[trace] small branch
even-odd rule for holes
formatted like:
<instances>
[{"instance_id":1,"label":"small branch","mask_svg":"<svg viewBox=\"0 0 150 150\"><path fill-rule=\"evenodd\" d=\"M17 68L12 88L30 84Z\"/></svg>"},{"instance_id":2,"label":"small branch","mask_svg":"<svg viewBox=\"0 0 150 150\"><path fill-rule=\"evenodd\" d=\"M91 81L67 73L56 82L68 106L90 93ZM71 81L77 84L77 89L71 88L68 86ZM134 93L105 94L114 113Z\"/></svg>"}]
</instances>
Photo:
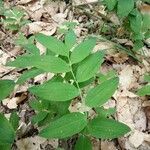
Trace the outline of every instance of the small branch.
<instances>
[{"instance_id":1,"label":"small branch","mask_svg":"<svg viewBox=\"0 0 150 150\"><path fill-rule=\"evenodd\" d=\"M82 93L81 88L80 90L79 84L75 76L72 68L72 64L70 58L68 56L69 64L71 69L71 73L75 82L78 89L80 95L81 101L83 100Z\"/></svg>"}]
</instances>

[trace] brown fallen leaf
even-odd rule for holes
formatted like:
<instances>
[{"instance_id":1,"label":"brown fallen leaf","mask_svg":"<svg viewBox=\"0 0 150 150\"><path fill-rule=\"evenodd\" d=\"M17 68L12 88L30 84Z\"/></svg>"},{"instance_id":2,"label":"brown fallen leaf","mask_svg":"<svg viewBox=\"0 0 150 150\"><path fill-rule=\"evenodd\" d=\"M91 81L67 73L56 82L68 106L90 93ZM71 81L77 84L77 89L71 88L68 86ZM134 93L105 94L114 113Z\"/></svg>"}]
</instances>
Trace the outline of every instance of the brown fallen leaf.
<instances>
[{"instance_id":1,"label":"brown fallen leaf","mask_svg":"<svg viewBox=\"0 0 150 150\"><path fill-rule=\"evenodd\" d=\"M101 150L117 150L117 148L116 148L114 143L110 141L101 141Z\"/></svg>"},{"instance_id":2,"label":"brown fallen leaf","mask_svg":"<svg viewBox=\"0 0 150 150\"><path fill-rule=\"evenodd\" d=\"M19 104L27 98L27 93L22 93L21 96L17 97L9 98L5 99L2 101L3 105L7 106L9 109L16 109L18 105Z\"/></svg>"}]
</instances>

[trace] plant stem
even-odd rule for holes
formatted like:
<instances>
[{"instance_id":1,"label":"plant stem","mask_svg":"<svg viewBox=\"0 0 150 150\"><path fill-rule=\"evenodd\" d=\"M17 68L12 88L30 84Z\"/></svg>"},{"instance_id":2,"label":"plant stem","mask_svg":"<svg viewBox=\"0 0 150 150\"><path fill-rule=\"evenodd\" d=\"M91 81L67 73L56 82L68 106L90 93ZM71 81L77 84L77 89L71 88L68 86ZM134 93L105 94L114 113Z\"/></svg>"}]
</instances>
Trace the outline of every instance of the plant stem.
<instances>
[{"instance_id":1,"label":"plant stem","mask_svg":"<svg viewBox=\"0 0 150 150\"><path fill-rule=\"evenodd\" d=\"M68 57L69 64L71 69L71 71L70 71L72 75L78 89L80 95L81 101L83 100L82 93L81 88L80 90L79 84L75 76L72 68L72 64L70 58Z\"/></svg>"}]
</instances>

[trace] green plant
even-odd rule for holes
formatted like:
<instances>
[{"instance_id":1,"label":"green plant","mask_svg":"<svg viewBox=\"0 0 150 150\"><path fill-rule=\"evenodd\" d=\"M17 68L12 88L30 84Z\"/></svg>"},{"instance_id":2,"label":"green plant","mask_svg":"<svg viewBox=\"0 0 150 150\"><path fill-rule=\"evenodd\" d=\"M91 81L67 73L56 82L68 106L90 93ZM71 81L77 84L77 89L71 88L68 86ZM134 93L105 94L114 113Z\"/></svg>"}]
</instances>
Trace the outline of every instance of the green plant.
<instances>
[{"instance_id":1,"label":"green plant","mask_svg":"<svg viewBox=\"0 0 150 150\"><path fill-rule=\"evenodd\" d=\"M150 75L146 74L145 74L144 78L145 82L148 82L148 84L147 84L141 88L137 91L137 94L140 96L150 95L150 86L149 81L150 83Z\"/></svg>"},{"instance_id":2,"label":"green plant","mask_svg":"<svg viewBox=\"0 0 150 150\"><path fill-rule=\"evenodd\" d=\"M134 45L132 49L134 52L137 51L142 48L144 44L144 40L150 38L150 17L148 13L146 13L142 14L139 9L138 6L141 1L137 0L103 0L104 3L109 11L114 11L117 15L119 17L120 25L116 28L123 27L125 31L123 35L127 37L124 38L127 38L133 41Z\"/></svg>"},{"instance_id":3,"label":"green plant","mask_svg":"<svg viewBox=\"0 0 150 150\"><path fill-rule=\"evenodd\" d=\"M30 93L35 95L36 99L30 102L30 106L35 110L36 114L32 119L32 123L37 125L41 128L38 135L49 139L53 138L57 138L62 139L71 137L75 134L79 134L79 138L75 147L77 150L80 144L81 148L87 141L86 149L92 149L90 140L90 136L103 139L111 139L119 137L125 134L130 131L130 128L124 124L111 119L111 115L115 112L115 109L106 110L102 107L111 97L116 90L118 86L119 80L114 71L110 71L107 75L103 75L98 73L101 65L104 60L104 52L100 51L93 53L92 50L96 43L96 38L90 37L77 45L76 36L73 30L69 30L65 35L63 42L51 36L47 36L43 34L39 34L35 35L35 40L39 42L47 48L47 52L43 55L33 52L31 48L29 53L28 53L18 57L13 61L7 63L8 66L20 68L29 68L29 70L22 74L20 78L18 79L17 84L23 84L27 79L32 78L44 72L48 73L49 72L55 74L50 80L46 81L42 84L30 87L28 90ZM69 107L73 101L77 100L81 102L84 107L88 107L88 111L69 112ZM94 111L95 113L94 119L91 117L89 111ZM95 79L99 83L95 85Z\"/></svg>"},{"instance_id":4,"label":"green plant","mask_svg":"<svg viewBox=\"0 0 150 150\"><path fill-rule=\"evenodd\" d=\"M1 22L3 24L5 28L13 31L18 31L21 27L30 22L30 21L24 18L26 13L25 12L25 11L20 8L15 7L8 9L7 9L3 6L3 2L0 2L1 7L0 8L0 15L2 16L1 19L0 23Z\"/></svg>"},{"instance_id":5,"label":"green plant","mask_svg":"<svg viewBox=\"0 0 150 150\"><path fill-rule=\"evenodd\" d=\"M11 149L11 145L12 145L15 139L15 137L17 130L19 122L19 118L16 112L15 112L11 113L11 115L9 121L6 119L4 115L0 113L0 149L3 150L9 150Z\"/></svg>"}]
</instances>

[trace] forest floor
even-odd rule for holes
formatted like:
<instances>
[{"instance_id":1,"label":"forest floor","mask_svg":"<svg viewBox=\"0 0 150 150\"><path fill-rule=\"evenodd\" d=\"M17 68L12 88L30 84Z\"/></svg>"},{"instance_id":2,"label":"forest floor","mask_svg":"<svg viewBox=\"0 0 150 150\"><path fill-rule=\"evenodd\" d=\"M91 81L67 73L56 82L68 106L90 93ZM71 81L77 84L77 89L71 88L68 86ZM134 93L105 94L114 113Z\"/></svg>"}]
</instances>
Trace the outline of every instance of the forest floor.
<instances>
[{"instance_id":1,"label":"forest floor","mask_svg":"<svg viewBox=\"0 0 150 150\"><path fill-rule=\"evenodd\" d=\"M107 40L98 40L94 51L107 49L105 60L100 71L105 73L112 69L116 70L120 80L118 89L109 101L104 107L109 108L116 107L115 119L128 125L132 130L130 133L121 138L113 140L100 140L92 139L93 143L93 150L120 150L124 149L131 150L150 150L150 102L148 96L140 97L134 93L135 91L145 84L143 80L145 73L150 72L150 50L145 45L143 49L145 56L140 63L128 55L125 51L112 48L114 43L118 43L127 47L133 46L130 40L118 37L114 38L114 42ZM11 1L5 1L5 7L16 6L24 9L27 13L26 18L32 22L21 28L21 32L27 37L36 33L41 32L47 35L53 35L51 36L61 37L59 30L64 28L63 22L76 22L77 24L75 31L79 40L80 40L89 35L95 35L99 36L101 33L100 29L107 18L104 17L106 14L104 6L99 4L96 0L90 0L86 4L84 1L80 2L80 0L73 0L73 3L57 0L53 1L39 0L15 0ZM52 150L61 145L66 149L72 149L70 145L74 144L74 140L63 141L57 140L47 140L37 136L37 129L32 125L30 120L34 112L29 106L28 104L31 98L27 91L31 81L29 81L23 85L16 87L10 97L1 102L0 107L0 112L4 113L6 117L9 117L11 112L16 108L20 116L19 129L20 131L13 147L14 150ZM23 53L23 51L20 46L15 46L14 41L18 36L19 32L12 32L1 26L0 31L0 77L3 79L11 79L16 80L22 74L22 70L19 71L13 68L5 66L6 62ZM42 83L45 79L47 75L43 74L33 79L32 82L37 83ZM110 20L112 21L111 23L117 24L117 19L115 15L111 14ZM38 43L35 43L42 53L45 50L43 46ZM74 105L72 110L76 110L79 105ZM108 32L107 34L112 34Z\"/></svg>"}]
</instances>

